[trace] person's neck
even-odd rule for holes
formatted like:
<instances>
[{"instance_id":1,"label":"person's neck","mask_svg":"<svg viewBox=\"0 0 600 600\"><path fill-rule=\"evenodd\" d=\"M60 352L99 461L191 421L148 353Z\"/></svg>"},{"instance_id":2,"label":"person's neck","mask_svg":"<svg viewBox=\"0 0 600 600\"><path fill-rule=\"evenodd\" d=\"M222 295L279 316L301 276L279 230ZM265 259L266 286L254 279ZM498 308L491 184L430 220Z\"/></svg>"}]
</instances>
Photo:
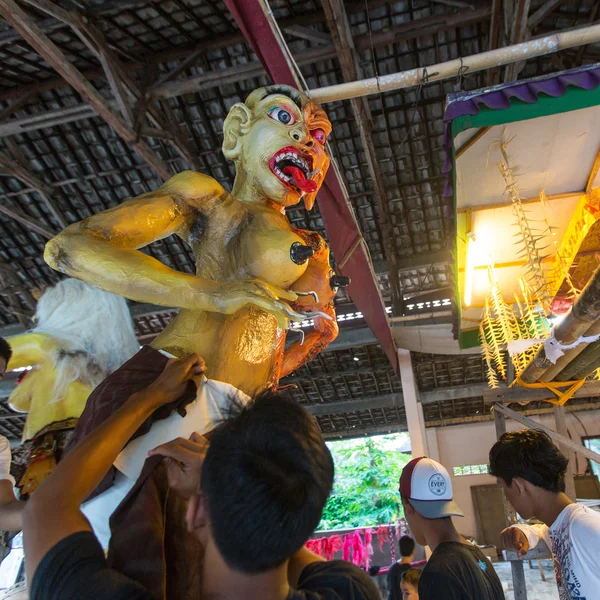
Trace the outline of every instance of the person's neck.
<instances>
[{"instance_id":1,"label":"person's neck","mask_svg":"<svg viewBox=\"0 0 600 600\"><path fill-rule=\"evenodd\" d=\"M550 528L562 511L568 506L575 503L564 493L556 493L545 490L538 490L535 511L535 516Z\"/></svg>"},{"instance_id":2,"label":"person's neck","mask_svg":"<svg viewBox=\"0 0 600 600\"><path fill-rule=\"evenodd\" d=\"M242 597L248 600L285 600L289 594L288 571L288 561L274 569L257 574L248 574L230 568L225 562L215 547L211 543L207 549L204 557L203 580L202 586L203 592L202 597L207 599L224 600L237 600Z\"/></svg>"},{"instance_id":3,"label":"person's neck","mask_svg":"<svg viewBox=\"0 0 600 600\"><path fill-rule=\"evenodd\" d=\"M401 564L409 564L410 566L411 562L412 562L410 557L402 557L400 561L397 561Z\"/></svg>"},{"instance_id":4,"label":"person's neck","mask_svg":"<svg viewBox=\"0 0 600 600\"><path fill-rule=\"evenodd\" d=\"M433 553L441 543L452 542L467 544L467 542L456 530L451 520L446 520L430 519L426 524L424 529L426 544Z\"/></svg>"}]
</instances>

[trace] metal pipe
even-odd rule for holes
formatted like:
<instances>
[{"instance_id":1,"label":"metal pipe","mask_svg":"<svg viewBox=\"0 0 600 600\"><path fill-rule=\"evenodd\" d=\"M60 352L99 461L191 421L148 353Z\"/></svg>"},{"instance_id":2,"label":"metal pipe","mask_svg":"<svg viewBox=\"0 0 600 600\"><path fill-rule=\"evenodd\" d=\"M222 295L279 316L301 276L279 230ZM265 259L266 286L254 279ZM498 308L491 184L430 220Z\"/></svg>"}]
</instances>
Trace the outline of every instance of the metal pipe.
<instances>
[{"instance_id":1,"label":"metal pipe","mask_svg":"<svg viewBox=\"0 0 600 600\"><path fill-rule=\"evenodd\" d=\"M318 103L323 103L360 97L387 91L411 87L430 82L456 77L457 73L469 73L518 62L556 52L568 48L581 46L600 41L600 25L594 25L578 29L557 33L526 42L424 67L377 77L309 90L310 97Z\"/></svg>"}]
</instances>

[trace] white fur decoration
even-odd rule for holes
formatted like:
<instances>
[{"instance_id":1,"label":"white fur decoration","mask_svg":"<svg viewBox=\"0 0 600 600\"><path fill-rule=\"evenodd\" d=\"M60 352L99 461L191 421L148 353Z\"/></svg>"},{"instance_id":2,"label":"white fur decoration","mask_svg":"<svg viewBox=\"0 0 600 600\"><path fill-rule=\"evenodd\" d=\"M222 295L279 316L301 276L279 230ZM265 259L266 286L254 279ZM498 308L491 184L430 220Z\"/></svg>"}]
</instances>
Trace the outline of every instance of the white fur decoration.
<instances>
[{"instance_id":1,"label":"white fur decoration","mask_svg":"<svg viewBox=\"0 0 600 600\"><path fill-rule=\"evenodd\" d=\"M38 301L36 316L37 325L31 332L49 335L56 340L58 347L52 358L58 372L53 395L56 401L60 400L67 386L77 380L95 387L136 353L140 347L136 338L130 313L124 298L102 290L77 279L66 279L46 291Z\"/></svg>"}]
</instances>

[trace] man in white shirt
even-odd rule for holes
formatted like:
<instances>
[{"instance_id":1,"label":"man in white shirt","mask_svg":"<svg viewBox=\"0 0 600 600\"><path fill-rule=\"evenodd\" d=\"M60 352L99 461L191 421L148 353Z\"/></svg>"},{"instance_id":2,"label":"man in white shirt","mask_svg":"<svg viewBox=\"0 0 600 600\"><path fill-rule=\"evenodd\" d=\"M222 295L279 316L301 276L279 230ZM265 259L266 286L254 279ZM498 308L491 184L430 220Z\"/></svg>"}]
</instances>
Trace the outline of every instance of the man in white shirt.
<instances>
[{"instance_id":1,"label":"man in white shirt","mask_svg":"<svg viewBox=\"0 0 600 600\"><path fill-rule=\"evenodd\" d=\"M553 443L548 435L538 430L529 429L505 433L490 451L490 473L495 476L505 492L507 499L521 516L526 519L536 517L543 522L539 525L516 525L502 531L502 543L507 548L515 550L522 556L535 547L542 538L552 550L560 600L592 600L600 597L600 513L574 502L564 493L565 485L564 479L568 460Z\"/></svg>"}]
</instances>

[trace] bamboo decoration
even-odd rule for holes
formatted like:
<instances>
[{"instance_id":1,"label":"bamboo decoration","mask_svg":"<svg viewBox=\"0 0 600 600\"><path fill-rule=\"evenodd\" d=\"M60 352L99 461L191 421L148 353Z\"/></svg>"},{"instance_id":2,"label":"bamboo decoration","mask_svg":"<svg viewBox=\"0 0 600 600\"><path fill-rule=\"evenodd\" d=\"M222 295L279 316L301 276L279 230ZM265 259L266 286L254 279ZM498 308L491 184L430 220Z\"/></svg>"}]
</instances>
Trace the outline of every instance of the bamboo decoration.
<instances>
[{"instance_id":1,"label":"bamboo decoration","mask_svg":"<svg viewBox=\"0 0 600 600\"><path fill-rule=\"evenodd\" d=\"M554 329L554 337L560 344L567 345L574 343L578 338L587 333L590 329L600 318L600 266L599 266L572 307L564 321ZM590 367L599 356L594 355L594 349L598 343L593 343L580 353L562 372L557 375L558 380L567 381L572 379L587 369L585 377L595 369ZM534 359L523 373L522 378L526 383L532 383L539 380L553 365L546 357L543 346L538 352Z\"/></svg>"},{"instance_id":2,"label":"bamboo decoration","mask_svg":"<svg viewBox=\"0 0 600 600\"><path fill-rule=\"evenodd\" d=\"M560 381L569 380L562 377L564 377L563 370L579 356L588 346L588 344L581 344L565 352L565 354L540 377L540 381L548 382L555 381ZM596 321L585 333L586 336L592 336L600 334L600 321Z\"/></svg>"},{"instance_id":3,"label":"bamboo decoration","mask_svg":"<svg viewBox=\"0 0 600 600\"><path fill-rule=\"evenodd\" d=\"M535 57L560 51L566 48L581 46L600 41L600 25L593 25L583 28L557 33L530 41L428 66L391 74L314 89L309 92L309 96L316 102L321 103L350 99L379 93L387 91L413 87L430 82L453 78L459 73L467 71L471 73L508 64L520 62Z\"/></svg>"},{"instance_id":4,"label":"bamboo decoration","mask_svg":"<svg viewBox=\"0 0 600 600\"><path fill-rule=\"evenodd\" d=\"M501 152L504 160L497 164L506 184L506 189L513 206L513 213L517 220L516 224L521 234L521 243L523 247L520 253L527 261L528 283L533 287L535 296L540 303L545 314L549 313L552 299L548 289L546 278L542 266L543 257L540 253L544 248L539 248L538 242L545 237L543 232L536 231L531 227L521 200L518 183L515 178L514 169L510 166L507 152L508 140L500 145Z\"/></svg>"},{"instance_id":5,"label":"bamboo decoration","mask_svg":"<svg viewBox=\"0 0 600 600\"><path fill-rule=\"evenodd\" d=\"M481 321L479 328L479 339L482 349L482 353L487 366L487 379L490 388L494 389L499 387L499 382L497 374L493 366L494 360L496 356L501 356L501 354L497 354L494 350L492 344L488 343L488 338L486 332L486 321Z\"/></svg>"},{"instance_id":6,"label":"bamboo decoration","mask_svg":"<svg viewBox=\"0 0 600 600\"><path fill-rule=\"evenodd\" d=\"M575 228L575 232L571 231L567 232L570 236L565 242L564 246L557 241L555 230L550 224L547 211L548 199L544 190L540 191L540 200L544 214L544 218L547 228L547 232L554 250L554 263L547 276L548 289L552 298L563 284L566 283L568 288L567 298L573 302L579 295L581 290L576 287L570 273L570 267L583 240L587 234L591 225L587 227L581 226Z\"/></svg>"}]
</instances>

